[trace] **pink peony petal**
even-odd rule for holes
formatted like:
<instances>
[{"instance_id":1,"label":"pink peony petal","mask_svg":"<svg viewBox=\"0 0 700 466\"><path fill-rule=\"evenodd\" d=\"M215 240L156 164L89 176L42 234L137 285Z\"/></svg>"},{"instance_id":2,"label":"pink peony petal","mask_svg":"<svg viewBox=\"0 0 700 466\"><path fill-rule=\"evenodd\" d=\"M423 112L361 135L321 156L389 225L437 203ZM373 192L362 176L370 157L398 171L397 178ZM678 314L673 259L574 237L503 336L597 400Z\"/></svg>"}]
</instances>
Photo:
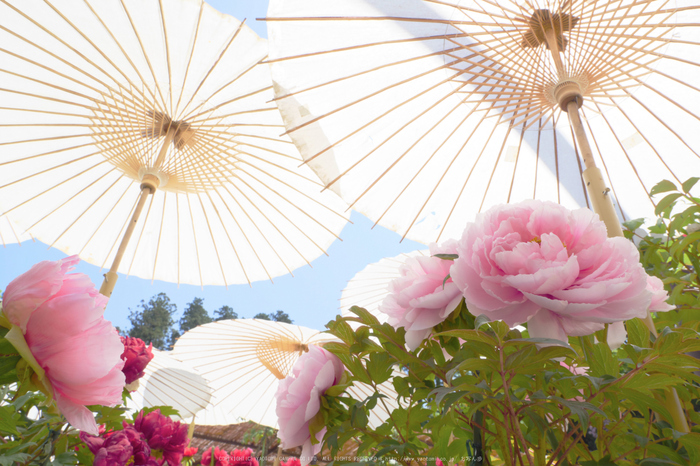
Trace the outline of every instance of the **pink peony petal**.
<instances>
[{"instance_id":1,"label":"pink peony petal","mask_svg":"<svg viewBox=\"0 0 700 466\"><path fill-rule=\"evenodd\" d=\"M98 428L93 413L80 403L76 403L71 400L61 396L60 394L55 394L55 400L57 405L61 412L69 423L74 427L89 434L97 436L99 433Z\"/></svg>"},{"instance_id":2,"label":"pink peony petal","mask_svg":"<svg viewBox=\"0 0 700 466\"><path fill-rule=\"evenodd\" d=\"M35 264L32 268L9 283L3 294L3 313L13 325L19 326L26 333L26 325L32 313L44 302L59 291L62 285L64 276L79 260L78 256L72 256L55 262L45 261Z\"/></svg>"},{"instance_id":3,"label":"pink peony petal","mask_svg":"<svg viewBox=\"0 0 700 466\"><path fill-rule=\"evenodd\" d=\"M562 326L559 318L556 314L544 309L542 309L533 316L527 323L528 332L531 338L546 338L558 340L566 342L568 341L568 337Z\"/></svg>"},{"instance_id":4,"label":"pink peony petal","mask_svg":"<svg viewBox=\"0 0 700 466\"><path fill-rule=\"evenodd\" d=\"M608 330L607 338L607 342L610 348L614 350L619 348L623 344L627 338L627 334L624 322L615 322L609 325Z\"/></svg>"}]
</instances>

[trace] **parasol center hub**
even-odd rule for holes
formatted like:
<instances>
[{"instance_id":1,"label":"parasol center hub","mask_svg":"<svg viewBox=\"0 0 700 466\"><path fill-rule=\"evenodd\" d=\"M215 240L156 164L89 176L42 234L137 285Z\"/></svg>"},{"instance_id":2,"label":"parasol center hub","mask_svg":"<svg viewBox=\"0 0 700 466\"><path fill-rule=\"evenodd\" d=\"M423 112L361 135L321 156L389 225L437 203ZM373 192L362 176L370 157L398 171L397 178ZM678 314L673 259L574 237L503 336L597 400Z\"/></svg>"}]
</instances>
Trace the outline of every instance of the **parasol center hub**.
<instances>
[{"instance_id":1,"label":"parasol center hub","mask_svg":"<svg viewBox=\"0 0 700 466\"><path fill-rule=\"evenodd\" d=\"M157 168L154 167L140 168L138 174L141 181L141 189L148 187L152 193L156 191L159 187L166 186L169 178L168 175Z\"/></svg>"},{"instance_id":2,"label":"parasol center hub","mask_svg":"<svg viewBox=\"0 0 700 466\"><path fill-rule=\"evenodd\" d=\"M575 102L580 109L583 103L583 91L579 83L576 81L570 80L572 81L563 81L556 85L553 90L553 97L563 111L567 111L567 107L570 102Z\"/></svg>"}]
</instances>

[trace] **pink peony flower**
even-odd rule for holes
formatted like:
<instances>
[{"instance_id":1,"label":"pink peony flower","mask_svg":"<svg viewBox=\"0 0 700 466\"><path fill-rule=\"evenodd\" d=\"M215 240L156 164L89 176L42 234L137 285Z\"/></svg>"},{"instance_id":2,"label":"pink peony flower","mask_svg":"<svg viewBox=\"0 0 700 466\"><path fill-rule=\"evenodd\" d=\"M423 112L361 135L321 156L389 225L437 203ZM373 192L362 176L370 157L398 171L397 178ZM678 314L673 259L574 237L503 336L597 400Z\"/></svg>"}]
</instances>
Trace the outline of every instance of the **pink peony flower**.
<instances>
[{"instance_id":1,"label":"pink peony flower","mask_svg":"<svg viewBox=\"0 0 700 466\"><path fill-rule=\"evenodd\" d=\"M301 466L301 462L298 458L294 457L290 457L285 463L285 461L281 461L281 466Z\"/></svg>"},{"instance_id":2,"label":"pink peony flower","mask_svg":"<svg viewBox=\"0 0 700 466\"><path fill-rule=\"evenodd\" d=\"M607 238L605 225L588 209L569 210L552 202L527 201L520 203L495 207L477 217L475 223L468 225L457 247L458 258L450 270L453 280L463 293L469 310L475 315L484 314L492 320L504 320L510 327L527 321L531 337L544 337L566 341L568 335L577 336L589 334L604 328L604 324L645 316L651 300L651 293L646 290L647 276L639 262L638 251L631 242L623 238Z\"/></svg>"},{"instance_id":3,"label":"pink peony flower","mask_svg":"<svg viewBox=\"0 0 700 466\"><path fill-rule=\"evenodd\" d=\"M113 432L104 437L97 437L91 436L83 432L80 433L81 440L87 445L89 450L95 455L93 466L125 466L131 458L133 454L133 449L126 434L122 431Z\"/></svg>"},{"instance_id":4,"label":"pink peony flower","mask_svg":"<svg viewBox=\"0 0 700 466\"><path fill-rule=\"evenodd\" d=\"M201 465L206 466L210 466L212 457L212 449L213 451L215 461L214 466L230 466L228 453L224 450L219 449L219 447L214 447L216 448L211 448L205 451L202 456Z\"/></svg>"},{"instance_id":5,"label":"pink peony flower","mask_svg":"<svg viewBox=\"0 0 700 466\"><path fill-rule=\"evenodd\" d=\"M344 366L336 356L324 349L310 344L309 351L301 356L295 364L290 375L280 381L276 396L277 402L276 411L278 418L279 428L278 435L285 449L302 445L301 466L309 464L313 456L321 451L321 443L312 445L309 424L319 411L321 404L321 397L327 389L339 382L344 372ZM317 433L316 439L320 442L325 434L326 428Z\"/></svg>"},{"instance_id":6,"label":"pink peony flower","mask_svg":"<svg viewBox=\"0 0 700 466\"><path fill-rule=\"evenodd\" d=\"M235 448L230 454L229 461L230 466L259 466L258 460L253 457L253 450L249 448L240 450Z\"/></svg>"},{"instance_id":7,"label":"pink peony flower","mask_svg":"<svg viewBox=\"0 0 700 466\"><path fill-rule=\"evenodd\" d=\"M647 290L651 292L652 296L648 311L651 312L667 312L676 309L667 303L668 298L668 294L664 287L662 280L654 276L648 276L647 285Z\"/></svg>"},{"instance_id":8,"label":"pink peony flower","mask_svg":"<svg viewBox=\"0 0 700 466\"><path fill-rule=\"evenodd\" d=\"M180 465L186 448L190 442L187 436L187 425L174 421L168 417L160 414L160 410L157 409L145 415L143 411L138 414L134 424L134 428L144 435L149 447L153 450L159 450L163 452L163 458L167 461L170 466Z\"/></svg>"},{"instance_id":9,"label":"pink peony flower","mask_svg":"<svg viewBox=\"0 0 700 466\"><path fill-rule=\"evenodd\" d=\"M125 337L120 337L121 341L124 346L124 350L120 358L125 361L123 371L125 375L127 385L143 377L145 368L153 358L152 348L152 344L146 347L145 342L139 338Z\"/></svg>"},{"instance_id":10,"label":"pink peony flower","mask_svg":"<svg viewBox=\"0 0 700 466\"><path fill-rule=\"evenodd\" d=\"M411 257L398 269L402 276L390 282L389 292L378 309L389 316L388 323L396 328L403 327L406 331L406 343L410 350L416 349L430 334L433 327L444 321L459 304L462 298L461 292L451 278L445 279L449 274L452 261L434 257L435 254L456 254L456 241L452 240L438 247L434 244L430 245L431 257Z\"/></svg>"},{"instance_id":11,"label":"pink peony flower","mask_svg":"<svg viewBox=\"0 0 700 466\"><path fill-rule=\"evenodd\" d=\"M121 402L121 395L124 385L123 362L120 358L123 348L116 331L109 321L103 318L104 309L108 299L97 292L88 276L80 273L66 274L80 261L76 255L55 262L45 261L37 264L8 284L3 297L3 313L13 326L5 337L13 343L35 371L49 393L53 396L59 409L72 425L91 434L98 434L98 429L92 414L85 406L98 404L112 406Z\"/></svg>"},{"instance_id":12,"label":"pink peony flower","mask_svg":"<svg viewBox=\"0 0 700 466\"><path fill-rule=\"evenodd\" d=\"M652 295L651 301L648 312L667 312L675 308L667 303L668 295L661 280L654 276L647 276L647 289ZM625 326L623 322L616 322L611 324L608 329L608 335L607 342L611 349L617 349L624 343L627 338L627 334Z\"/></svg>"}]
</instances>

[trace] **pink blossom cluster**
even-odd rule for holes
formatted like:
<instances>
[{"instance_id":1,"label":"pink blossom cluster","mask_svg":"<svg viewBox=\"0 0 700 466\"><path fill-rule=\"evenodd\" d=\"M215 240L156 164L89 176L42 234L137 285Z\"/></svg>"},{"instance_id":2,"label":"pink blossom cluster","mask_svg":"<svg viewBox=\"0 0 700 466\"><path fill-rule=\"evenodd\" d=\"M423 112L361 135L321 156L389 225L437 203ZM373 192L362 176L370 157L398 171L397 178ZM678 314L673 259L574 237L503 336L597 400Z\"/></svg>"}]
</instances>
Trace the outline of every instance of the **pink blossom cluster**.
<instances>
[{"instance_id":1,"label":"pink blossom cluster","mask_svg":"<svg viewBox=\"0 0 700 466\"><path fill-rule=\"evenodd\" d=\"M81 432L81 439L95 456L94 466L123 466L127 465L142 466L180 466L190 439L187 436L187 425L172 421L169 417L162 415L157 409L147 414L142 412L138 414L134 424L123 423L123 430L104 432L99 436L94 436Z\"/></svg>"},{"instance_id":2,"label":"pink blossom cluster","mask_svg":"<svg viewBox=\"0 0 700 466\"><path fill-rule=\"evenodd\" d=\"M502 320L511 326L527 323L530 336L566 341L569 336L587 335L604 328L605 324L614 324L618 331L624 320L646 317L648 311L668 310L667 295L661 282L648 276L639 262L639 254L633 243L623 238L607 238L605 225L596 214L587 209L569 210L555 203L538 201L526 201L521 203L497 206L477 216L473 223L468 224L460 241L431 246L432 257L409 259L400 269L401 277L392 282L389 293L379 310L389 315L389 324L406 329L406 344L414 350L430 333L433 326L445 320L463 298L470 312L476 316L484 315L493 320ZM454 261L434 257L439 253L456 254Z\"/></svg>"},{"instance_id":3,"label":"pink blossom cluster","mask_svg":"<svg viewBox=\"0 0 700 466\"><path fill-rule=\"evenodd\" d=\"M296 362L290 375L280 381L276 397L277 403L276 410L279 426L278 435L285 449L297 446L302 446L301 465L306 466L321 449L321 441L326 431L325 427L315 435L319 443L312 444L309 426L314 417L319 413L321 406L321 398L330 387L339 383L345 370L344 366L336 356L321 347L310 345L308 352L303 354Z\"/></svg>"},{"instance_id":4,"label":"pink blossom cluster","mask_svg":"<svg viewBox=\"0 0 700 466\"><path fill-rule=\"evenodd\" d=\"M211 465L212 453L214 457L214 466L259 466L258 460L252 455L254 454L253 450L249 448L241 449L235 449L229 454L224 450L218 448L220 447L214 447L205 451L202 457L201 464L205 466Z\"/></svg>"},{"instance_id":5,"label":"pink blossom cluster","mask_svg":"<svg viewBox=\"0 0 700 466\"><path fill-rule=\"evenodd\" d=\"M121 396L125 383L125 377L122 369L124 362L119 358L124 349L116 330L103 316L108 298L98 293L87 275L79 273L68 274L80 260L76 255L61 260L40 262L8 284L3 296L2 313L12 326L6 337L36 372L44 391L53 398L61 412L74 427L96 435L99 431L92 414L85 405L104 405L113 406L121 402Z\"/></svg>"}]
</instances>

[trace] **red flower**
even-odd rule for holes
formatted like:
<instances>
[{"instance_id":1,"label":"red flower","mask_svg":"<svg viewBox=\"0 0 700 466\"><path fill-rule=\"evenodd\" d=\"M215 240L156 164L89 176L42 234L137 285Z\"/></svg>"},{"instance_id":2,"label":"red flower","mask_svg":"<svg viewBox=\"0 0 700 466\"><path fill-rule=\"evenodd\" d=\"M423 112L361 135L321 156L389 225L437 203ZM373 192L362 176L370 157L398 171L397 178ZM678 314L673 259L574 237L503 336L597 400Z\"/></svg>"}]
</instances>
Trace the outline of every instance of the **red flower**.
<instances>
[{"instance_id":1,"label":"red flower","mask_svg":"<svg viewBox=\"0 0 700 466\"><path fill-rule=\"evenodd\" d=\"M133 454L133 449L126 434L122 431L118 431L110 434L105 438L92 436L83 432L80 433L80 438L88 447L95 456L93 466L125 466Z\"/></svg>"},{"instance_id":2,"label":"red flower","mask_svg":"<svg viewBox=\"0 0 700 466\"><path fill-rule=\"evenodd\" d=\"M226 451L222 450L217 447L211 448L205 451L202 456L201 465L210 466L212 457L212 449L213 451L215 461L214 466L230 466L229 460L229 456Z\"/></svg>"},{"instance_id":3,"label":"red flower","mask_svg":"<svg viewBox=\"0 0 700 466\"><path fill-rule=\"evenodd\" d=\"M124 346L124 351L120 358L126 362L122 370L125 375L127 385L141 378L144 374L144 369L153 358L152 348L152 344L146 347L145 342L139 338L125 337L120 337L121 341Z\"/></svg>"},{"instance_id":4,"label":"red flower","mask_svg":"<svg viewBox=\"0 0 700 466\"><path fill-rule=\"evenodd\" d=\"M131 445L133 450L134 466L146 466L150 465L151 448L149 446L144 435L135 429L133 425L123 422L124 427L123 431L129 439Z\"/></svg>"},{"instance_id":5,"label":"red flower","mask_svg":"<svg viewBox=\"0 0 700 466\"><path fill-rule=\"evenodd\" d=\"M285 461L281 461L281 466L301 466L301 462L298 458L294 457L290 457L285 463Z\"/></svg>"},{"instance_id":6,"label":"red flower","mask_svg":"<svg viewBox=\"0 0 700 466\"><path fill-rule=\"evenodd\" d=\"M193 457L198 452L198 448L196 447L186 447L184 451L184 456L187 457Z\"/></svg>"},{"instance_id":7,"label":"red flower","mask_svg":"<svg viewBox=\"0 0 700 466\"><path fill-rule=\"evenodd\" d=\"M230 458L230 466L260 466L256 458L253 458L253 450L249 448L241 450L236 449L231 452Z\"/></svg>"},{"instance_id":8,"label":"red flower","mask_svg":"<svg viewBox=\"0 0 700 466\"><path fill-rule=\"evenodd\" d=\"M169 466L179 466L184 455L184 451L189 443L187 435L187 425L176 422L166 416L161 415L159 410L157 409L144 416L143 411L139 413L134 423L134 428L143 434L147 441L149 447L153 450L161 450L163 453L163 457L167 462Z\"/></svg>"}]
</instances>

